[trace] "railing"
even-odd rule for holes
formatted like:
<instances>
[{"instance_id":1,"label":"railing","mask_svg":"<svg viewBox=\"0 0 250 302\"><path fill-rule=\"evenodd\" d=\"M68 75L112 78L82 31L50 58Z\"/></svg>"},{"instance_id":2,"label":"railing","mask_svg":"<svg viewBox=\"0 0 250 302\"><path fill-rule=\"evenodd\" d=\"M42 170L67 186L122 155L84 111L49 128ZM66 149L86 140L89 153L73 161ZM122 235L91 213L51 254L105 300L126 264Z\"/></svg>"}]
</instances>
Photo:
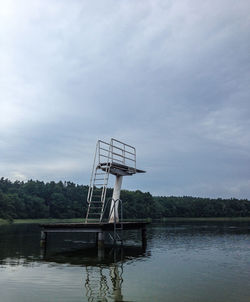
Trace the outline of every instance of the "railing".
<instances>
[{"instance_id":1,"label":"railing","mask_svg":"<svg viewBox=\"0 0 250 302\"><path fill-rule=\"evenodd\" d=\"M132 167L136 169L136 149L132 146L112 138L110 142L110 143L105 142L101 140L98 141L99 151L98 149L98 154L99 164L105 162L112 163L116 163Z\"/></svg>"},{"instance_id":2,"label":"railing","mask_svg":"<svg viewBox=\"0 0 250 302\"><path fill-rule=\"evenodd\" d=\"M123 203L121 199L114 200L115 199L109 198L105 205L104 212L103 210L102 222L109 222L111 215L111 214L115 209L117 203L118 201L118 210L117 208L118 216L118 222L117 219L116 212L114 216L114 220L113 225L114 223L113 238L112 236L109 232L109 234L115 245L118 240L122 242L121 243L123 242ZM107 207L110 201L112 203L113 200L113 203L112 207L110 207L110 211L108 216L109 217L105 219L104 217ZM121 231L121 232L120 236L117 231ZM117 224L121 225L120 226L118 229ZM120 211L119 210L119 205L120 207ZM120 213L120 217L119 218L119 213Z\"/></svg>"}]
</instances>

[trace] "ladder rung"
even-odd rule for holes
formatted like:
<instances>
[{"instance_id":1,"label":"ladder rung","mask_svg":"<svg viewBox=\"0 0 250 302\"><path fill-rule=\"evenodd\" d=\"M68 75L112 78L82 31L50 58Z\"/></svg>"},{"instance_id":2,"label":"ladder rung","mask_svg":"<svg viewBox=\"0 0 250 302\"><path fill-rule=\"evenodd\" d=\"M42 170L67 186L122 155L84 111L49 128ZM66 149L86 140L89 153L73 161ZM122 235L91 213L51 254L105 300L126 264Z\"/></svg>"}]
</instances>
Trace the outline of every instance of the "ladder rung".
<instances>
[{"instance_id":1,"label":"ladder rung","mask_svg":"<svg viewBox=\"0 0 250 302\"><path fill-rule=\"evenodd\" d=\"M89 215L101 216L100 215L102 214L100 213L89 213Z\"/></svg>"}]
</instances>

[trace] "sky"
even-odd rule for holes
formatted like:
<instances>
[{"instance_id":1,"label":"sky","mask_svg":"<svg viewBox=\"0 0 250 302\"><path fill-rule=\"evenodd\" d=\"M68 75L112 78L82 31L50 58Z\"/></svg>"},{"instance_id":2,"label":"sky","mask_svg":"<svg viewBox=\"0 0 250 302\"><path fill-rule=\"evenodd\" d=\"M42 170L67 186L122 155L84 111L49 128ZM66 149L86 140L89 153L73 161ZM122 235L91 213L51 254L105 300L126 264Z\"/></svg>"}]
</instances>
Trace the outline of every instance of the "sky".
<instances>
[{"instance_id":1,"label":"sky","mask_svg":"<svg viewBox=\"0 0 250 302\"><path fill-rule=\"evenodd\" d=\"M147 191L155 195L193 196L217 198L250 198L250 2L246 0L213 0L207 1L191 0L34 0L0 0L0 176L14 180L72 181L81 184L88 184L92 167L96 142L99 138L105 141L115 138L137 147L137 168L146 170L147 174L138 174L124 178L123 189ZM111 176L110 187L115 182Z\"/></svg>"}]
</instances>

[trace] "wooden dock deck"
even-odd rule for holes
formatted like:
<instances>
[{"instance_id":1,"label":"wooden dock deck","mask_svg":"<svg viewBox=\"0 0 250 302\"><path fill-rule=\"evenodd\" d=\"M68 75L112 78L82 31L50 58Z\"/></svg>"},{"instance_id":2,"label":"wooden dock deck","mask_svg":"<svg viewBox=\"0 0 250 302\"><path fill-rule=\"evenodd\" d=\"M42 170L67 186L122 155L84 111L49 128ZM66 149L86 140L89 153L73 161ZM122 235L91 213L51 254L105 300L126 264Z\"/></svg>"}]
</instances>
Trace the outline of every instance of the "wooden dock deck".
<instances>
[{"instance_id":1,"label":"wooden dock deck","mask_svg":"<svg viewBox=\"0 0 250 302\"><path fill-rule=\"evenodd\" d=\"M111 231L115 228L113 223L54 223L52 224L40 224L40 227L41 225L43 231L48 232L94 232L107 231ZM120 223L116 223L116 227L119 228L123 227L123 230L142 229L146 227L149 223L147 222L124 222Z\"/></svg>"}]
</instances>

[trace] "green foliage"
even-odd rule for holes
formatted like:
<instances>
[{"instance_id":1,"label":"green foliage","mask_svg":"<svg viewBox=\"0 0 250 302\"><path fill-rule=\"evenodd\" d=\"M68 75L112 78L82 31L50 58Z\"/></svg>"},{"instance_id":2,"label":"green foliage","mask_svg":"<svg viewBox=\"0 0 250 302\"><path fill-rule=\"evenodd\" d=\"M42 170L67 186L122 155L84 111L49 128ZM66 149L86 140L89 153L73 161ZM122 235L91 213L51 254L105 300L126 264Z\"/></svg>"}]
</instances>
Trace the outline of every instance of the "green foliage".
<instances>
[{"instance_id":1,"label":"green foliage","mask_svg":"<svg viewBox=\"0 0 250 302\"><path fill-rule=\"evenodd\" d=\"M187 196L181 197L175 197L172 196L168 197L154 197L155 201L161 206L161 212L163 217L245 217L250 216L250 201L246 199L242 200L234 199L223 199L219 198L217 199L203 198L199 198Z\"/></svg>"},{"instance_id":2,"label":"green foliage","mask_svg":"<svg viewBox=\"0 0 250 302\"><path fill-rule=\"evenodd\" d=\"M7 179L0 178L0 218L7 220L11 222L15 219L45 219L54 218L58 219L79 218L84 218L86 214L88 186L78 185L71 182L53 182L46 183L39 181L30 180L26 182L12 182ZM153 219L160 219L164 217L245 217L250 216L250 201L246 200L228 199L220 199L198 198L186 196L182 197L161 197L154 197L148 192L144 193L138 190L134 191L123 190L120 197L123 201L123 215L125 219L140 219L144 218ZM107 198L112 197L112 189L107 188Z\"/></svg>"},{"instance_id":3,"label":"green foliage","mask_svg":"<svg viewBox=\"0 0 250 302\"><path fill-rule=\"evenodd\" d=\"M7 179L1 178L0 181L0 217L7 220L16 219L26 219L31 218L35 219L40 218L71 218L84 217L86 213L86 203L88 188L87 186L76 185L70 182L61 183L63 182L54 183L56 182L45 183L40 181L30 180L26 182L12 182Z\"/></svg>"}]
</instances>

